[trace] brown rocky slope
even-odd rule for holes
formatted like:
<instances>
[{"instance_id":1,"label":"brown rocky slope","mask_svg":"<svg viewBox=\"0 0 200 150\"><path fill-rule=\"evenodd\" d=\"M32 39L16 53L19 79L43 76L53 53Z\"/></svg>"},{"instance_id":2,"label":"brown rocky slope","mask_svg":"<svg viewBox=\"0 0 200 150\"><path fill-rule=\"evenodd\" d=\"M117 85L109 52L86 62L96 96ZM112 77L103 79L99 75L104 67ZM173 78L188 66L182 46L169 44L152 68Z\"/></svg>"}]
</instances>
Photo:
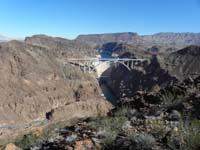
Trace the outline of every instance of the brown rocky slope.
<instances>
[{"instance_id":1,"label":"brown rocky slope","mask_svg":"<svg viewBox=\"0 0 200 150\"><path fill-rule=\"evenodd\" d=\"M64 56L65 57L77 57L90 56L94 56L96 53L96 51L89 46L90 45L78 41L65 39L64 38L54 37L43 35L35 35L31 37L26 37L25 40L26 43L42 47L49 49L57 56L61 56L60 58Z\"/></svg>"},{"instance_id":2,"label":"brown rocky slope","mask_svg":"<svg viewBox=\"0 0 200 150\"><path fill-rule=\"evenodd\" d=\"M69 65L63 67L61 64L65 57L58 51L54 48L43 45L43 47L39 46L35 43L31 44L31 40L24 42L13 41L6 43L0 45L0 81L0 138L4 139L8 134L11 138L16 133L24 131L25 128L36 122L44 121L46 118L46 114L51 111L55 113L52 114L54 121L66 120L78 117L92 116L100 112L105 113L112 106L101 97L101 91L95 78L95 77L87 74L83 74L82 71ZM66 49L61 49L67 54L69 54L68 47L76 47L75 44L66 42L63 40L55 39L56 42L61 43L65 43ZM50 38L49 44L51 44L54 39ZM86 52L82 51L86 56L90 49ZM44 41L42 39L37 41Z\"/></svg>"}]
</instances>

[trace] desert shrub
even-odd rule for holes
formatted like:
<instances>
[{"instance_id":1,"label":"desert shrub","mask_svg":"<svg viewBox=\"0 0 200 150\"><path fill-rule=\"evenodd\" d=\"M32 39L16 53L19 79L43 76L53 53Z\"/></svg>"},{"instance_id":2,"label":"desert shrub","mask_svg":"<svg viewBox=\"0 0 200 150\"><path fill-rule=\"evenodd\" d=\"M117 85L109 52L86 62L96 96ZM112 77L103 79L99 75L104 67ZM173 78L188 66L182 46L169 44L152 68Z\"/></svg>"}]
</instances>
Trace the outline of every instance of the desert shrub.
<instances>
[{"instance_id":1,"label":"desert shrub","mask_svg":"<svg viewBox=\"0 0 200 150\"><path fill-rule=\"evenodd\" d=\"M101 142L102 142L105 147L111 145L112 145L115 140L118 133L117 131L108 129L106 130L105 131L104 137L105 136L102 140Z\"/></svg>"},{"instance_id":2,"label":"desert shrub","mask_svg":"<svg viewBox=\"0 0 200 150\"><path fill-rule=\"evenodd\" d=\"M100 132L102 132L102 137L103 135L102 142L105 147L106 146L111 145L114 141L117 135L121 130L121 128L127 119L126 117L112 117L109 116L105 117L99 117L94 121L90 122L89 125L93 128L97 129Z\"/></svg>"},{"instance_id":3,"label":"desert shrub","mask_svg":"<svg viewBox=\"0 0 200 150\"><path fill-rule=\"evenodd\" d=\"M129 139L131 140L133 148L134 146L136 150L148 150L152 149L152 148L155 143L155 139L151 134L141 133L142 134L137 134L129 135Z\"/></svg>"},{"instance_id":4,"label":"desert shrub","mask_svg":"<svg viewBox=\"0 0 200 150\"><path fill-rule=\"evenodd\" d=\"M194 120L190 123L183 123L180 129L180 135L183 139L185 143L184 146L186 149L191 150L199 150L200 148L200 120Z\"/></svg>"},{"instance_id":5,"label":"desert shrub","mask_svg":"<svg viewBox=\"0 0 200 150\"><path fill-rule=\"evenodd\" d=\"M102 142L105 146L108 145L112 144L119 132L122 131L122 127L123 125L127 120L126 114L127 112L127 108L121 107L123 108L120 108L115 112L113 116L98 116L96 119L89 123L89 126L93 128L98 130L103 132L104 139L103 137Z\"/></svg>"},{"instance_id":6,"label":"desert shrub","mask_svg":"<svg viewBox=\"0 0 200 150\"><path fill-rule=\"evenodd\" d=\"M122 107L117 109L117 110L114 114L115 117L126 117L128 112L129 108L128 106L122 106Z\"/></svg>"},{"instance_id":7,"label":"desert shrub","mask_svg":"<svg viewBox=\"0 0 200 150\"><path fill-rule=\"evenodd\" d=\"M163 107L169 109L167 108L172 108L176 106L182 102L184 98L185 95L184 92L183 92L178 89L171 87L170 89L170 87L166 89L161 91L159 95L159 96L161 100L161 104L162 102Z\"/></svg>"},{"instance_id":8,"label":"desert shrub","mask_svg":"<svg viewBox=\"0 0 200 150\"><path fill-rule=\"evenodd\" d=\"M40 135L39 135L32 133L32 132L25 135L21 138L18 138L15 142L16 145L24 150L28 150L32 148L31 147L35 145L39 145L45 141L50 137L52 136L52 132L50 132L54 129L55 129L53 125L52 127L44 129L43 133Z\"/></svg>"},{"instance_id":9,"label":"desert shrub","mask_svg":"<svg viewBox=\"0 0 200 150\"><path fill-rule=\"evenodd\" d=\"M43 131L44 132L40 135L35 134L31 132L32 133L27 134L20 138L16 139L16 141L14 143L19 147L25 150L29 150L32 146L37 145L39 145L45 141L47 141L47 139L53 136L54 136L54 132L53 132L57 127L57 129L59 128L63 128L67 125L72 125L70 124L74 122L77 120L70 120L72 121L67 121L57 122L47 126Z\"/></svg>"},{"instance_id":10,"label":"desert shrub","mask_svg":"<svg viewBox=\"0 0 200 150\"><path fill-rule=\"evenodd\" d=\"M167 143L170 149L177 150L175 149L188 150L199 150L200 148L200 120L194 120L190 122L181 122L179 129L179 130L176 134L172 134L169 138L168 136L168 143Z\"/></svg>"},{"instance_id":11,"label":"desert shrub","mask_svg":"<svg viewBox=\"0 0 200 150\"><path fill-rule=\"evenodd\" d=\"M82 78L81 74L83 73L78 69L70 65L65 65L64 67L63 65L61 69L63 73L63 77L66 79L73 80L77 79Z\"/></svg>"},{"instance_id":12,"label":"desert shrub","mask_svg":"<svg viewBox=\"0 0 200 150\"><path fill-rule=\"evenodd\" d=\"M153 124L153 128L150 133L156 138L162 139L164 136L165 138L165 136L168 132L167 128L166 130L164 123L163 125L159 125L159 126L155 124Z\"/></svg>"},{"instance_id":13,"label":"desert shrub","mask_svg":"<svg viewBox=\"0 0 200 150\"><path fill-rule=\"evenodd\" d=\"M41 138L35 135L30 133L31 134L24 135L23 138L16 141L15 144L21 148L25 150L31 149L30 148L31 146L35 144L40 142Z\"/></svg>"},{"instance_id":14,"label":"desert shrub","mask_svg":"<svg viewBox=\"0 0 200 150\"><path fill-rule=\"evenodd\" d=\"M127 119L127 118L122 116L120 117L112 117L109 116L105 117L99 117L93 121L88 124L93 128L98 129L108 129L116 131L120 131L122 126L125 122Z\"/></svg>"},{"instance_id":15,"label":"desert shrub","mask_svg":"<svg viewBox=\"0 0 200 150\"><path fill-rule=\"evenodd\" d=\"M96 117L93 121L89 123L90 126L96 129L103 128L112 128L114 130L120 130L122 126L125 122L126 120L127 122L127 118L126 116L128 111L128 107L122 107L118 109L116 110L118 111L114 112L114 115L112 116L102 116L100 115Z\"/></svg>"}]
</instances>

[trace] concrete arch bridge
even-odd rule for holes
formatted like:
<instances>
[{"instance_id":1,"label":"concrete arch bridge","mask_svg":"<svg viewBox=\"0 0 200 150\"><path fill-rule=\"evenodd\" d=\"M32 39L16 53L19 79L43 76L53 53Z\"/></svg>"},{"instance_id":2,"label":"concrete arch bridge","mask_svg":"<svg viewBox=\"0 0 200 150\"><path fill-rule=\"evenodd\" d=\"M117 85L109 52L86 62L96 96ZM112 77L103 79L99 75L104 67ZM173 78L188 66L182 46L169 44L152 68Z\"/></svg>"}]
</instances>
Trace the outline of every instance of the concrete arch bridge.
<instances>
[{"instance_id":1,"label":"concrete arch bridge","mask_svg":"<svg viewBox=\"0 0 200 150\"><path fill-rule=\"evenodd\" d=\"M120 58L69 58L65 64L64 65L70 64L79 67L84 72L88 71L87 72L91 73L96 72L98 77L99 77L109 68L113 65L117 65L116 66L120 64L124 66L124 67L130 71L133 69L134 69L134 67L143 62L147 60L145 59L138 59Z\"/></svg>"}]
</instances>

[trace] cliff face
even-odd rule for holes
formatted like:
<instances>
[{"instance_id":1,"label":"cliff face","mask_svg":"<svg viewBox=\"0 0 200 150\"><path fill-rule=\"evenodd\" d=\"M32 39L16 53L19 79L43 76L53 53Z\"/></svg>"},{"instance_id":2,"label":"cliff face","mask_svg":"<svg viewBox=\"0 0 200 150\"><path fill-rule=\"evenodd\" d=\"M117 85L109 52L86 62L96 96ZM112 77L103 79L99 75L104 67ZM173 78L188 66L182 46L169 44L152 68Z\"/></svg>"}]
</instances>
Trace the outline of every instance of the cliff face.
<instances>
[{"instance_id":1,"label":"cliff face","mask_svg":"<svg viewBox=\"0 0 200 150\"><path fill-rule=\"evenodd\" d=\"M31 40L30 39L25 42L14 41L0 45L0 89L0 139L8 135L11 136L16 133L13 130L24 133L20 129L24 130L25 126L33 124L37 121L45 121L47 113L53 110L53 120L57 121L62 120L66 120L78 117L83 117L92 116L100 112L104 113L108 111L111 107L110 103L106 102L101 96L101 92L97 80L92 76L88 74L85 74L77 68L70 65L63 66L61 65L65 57L61 54L60 56L60 51L56 51L57 46L53 48L54 42L53 45L49 40L46 45L43 45L43 39L39 40L37 39L43 47L36 45L36 43L31 44ZM55 43L57 42L62 44L62 40L55 39ZM69 43L69 47L80 47ZM62 50L69 54L67 50L63 48ZM68 43L64 44L68 49ZM83 51L79 53L88 53ZM50 45L47 44L52 44L52 48ZM54 39L52 39L53 43Z\"/></svg>"},{"instance_id":2,"label":"cliff face","mask_svg":"<svg viewBox=\"0 0 200 150\"><path fill-rule=\"evenodd\" d=\"M198 46L190 46L172 53L162 58L159 54L156 58L156 56L153 56L149 63L140 63L139 65L135 65L135 69L128 71L124 66L120 65L112 70L111 74L111 78L113 82L112 86L111 86L118 98L128 97L132 97L135 92L139 90L143 90L148 91L152 90L155 88L165 87L170 85L178 80L184 80L188 78L195 78L199 76L200 74L200 47ZM131 55L126 55L126 58L130 58ZM156 53L157 52L158 48L155 48ZM146 58L147 58L147 54L146 56L142 55ZM135 55L136 57L139 55Z\"/></svg>"},{"instance_id":3,"label":"cliff face","mask_svg":"<svg viewBox=\"0 0 200 150\"><path fill-rule=\"evenodd\" d=\"M149 61L151 62L142 62L138 64L135 64L135 67L131 71L127 70L124 66L120 65L111 72L111 78L113 82L111 87L118 98L119 99L127 97L130 98L138 91L147 91L147 92L151 91L155 89L160 89L161 87L165 87L177 81L177 79L171 75L170 75L166 69L162 67L155 56Z\"/></svg>"},{"instance_id":4,"label":"cliff face","mask_svg":"<svg viewBox=\"0 0 200 150\"><path fill-rule=\"evenodd\" d=\"M170 54L167 58L166 61L169 62L168 67L171 73L177 76L177 78L182 79L180 80L190 77L188 76L196 78L195 77L199 76L200 72L200 47L198 46L190 46L183 49L182 49Z\"/></svg>"}]
</instances>

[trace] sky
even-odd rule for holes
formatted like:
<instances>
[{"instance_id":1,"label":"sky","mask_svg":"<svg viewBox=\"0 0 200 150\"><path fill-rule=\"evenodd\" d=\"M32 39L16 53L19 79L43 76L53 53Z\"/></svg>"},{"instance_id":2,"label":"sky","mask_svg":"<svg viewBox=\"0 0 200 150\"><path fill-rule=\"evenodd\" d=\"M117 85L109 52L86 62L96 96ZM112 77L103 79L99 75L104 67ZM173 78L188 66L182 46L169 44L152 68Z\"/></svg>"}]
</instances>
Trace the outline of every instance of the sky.
<instances>
[{"instance_id":1,"label":"sky","mask_svg":"<svg viewBox=\"0 0 200 150\"><path fill-rule=\"evenodd\" d=\"M52 36L57 36L72 39L81 34L115 33L116 32L136 32L141 35L152 34L160 32L200 32L200 0L0 0L0 34L16 38L22 38L36 34L46 34Z\"/></svg>"}]
</instances>

